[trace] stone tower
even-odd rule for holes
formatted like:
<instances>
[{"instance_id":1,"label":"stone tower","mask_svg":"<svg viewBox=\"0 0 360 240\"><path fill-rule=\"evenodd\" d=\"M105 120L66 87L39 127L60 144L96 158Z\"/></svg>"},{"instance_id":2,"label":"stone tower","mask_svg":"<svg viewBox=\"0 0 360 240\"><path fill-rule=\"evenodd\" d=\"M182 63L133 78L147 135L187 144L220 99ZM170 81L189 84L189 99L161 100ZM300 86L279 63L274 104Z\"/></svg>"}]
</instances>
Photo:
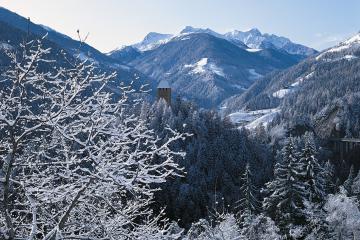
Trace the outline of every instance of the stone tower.
<instances>
[{"instance_id":1,"label":"stone tower","mask_svg":"<svg viewBox=\"0 0 360 240\"><path fill-rule=\"evenodd\" d=\"M161 80L157 88L157 97L158 99L163 98L170 106L171 102L171 89L170 84L165 80Z\"/></svg>"}]
</instances>

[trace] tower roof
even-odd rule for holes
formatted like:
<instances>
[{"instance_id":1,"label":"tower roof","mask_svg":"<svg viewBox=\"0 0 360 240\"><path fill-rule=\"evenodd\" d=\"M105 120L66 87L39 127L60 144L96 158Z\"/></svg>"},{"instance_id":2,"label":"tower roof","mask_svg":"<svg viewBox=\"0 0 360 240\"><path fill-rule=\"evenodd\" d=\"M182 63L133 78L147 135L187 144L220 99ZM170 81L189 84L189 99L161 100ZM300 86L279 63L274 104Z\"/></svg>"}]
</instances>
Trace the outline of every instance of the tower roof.
<instances>
[{"instance_id":1,"label":"tower roof","mask_svg":"<svg viewBox=\"0 0 360 240\"><path fill-rule=\"evenodd\" d=\"M166 80L161 80L157 88L171 88L169 82Z\"/></svg>"}]
</instances>

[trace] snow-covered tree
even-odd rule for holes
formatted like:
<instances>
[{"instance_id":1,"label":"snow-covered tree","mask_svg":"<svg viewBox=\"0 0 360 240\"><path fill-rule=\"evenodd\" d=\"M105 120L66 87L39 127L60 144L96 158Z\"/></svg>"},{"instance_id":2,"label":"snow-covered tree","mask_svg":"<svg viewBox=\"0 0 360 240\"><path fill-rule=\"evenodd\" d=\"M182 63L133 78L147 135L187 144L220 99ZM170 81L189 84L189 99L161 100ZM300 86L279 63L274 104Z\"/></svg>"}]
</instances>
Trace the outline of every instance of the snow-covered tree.
<instances>
[{"instance_id":1,"label":"snow-covered tree","mask_svg":"<svg viewBox=\"0 0 360 240\"><path fill-rule=\"evenodd\" d=\"M67 58L68 66L62 67L47 58L51 49L43 49L40 40L28 43L22 46L23 52L8 52L12 63L0 79L0 175L1 179L0 224L0 238L6 239L167 239L169 234L167 221L163 219L161 214L154 214L149 207L155 191L154 184L164 183L168 176L180 175L180 169L172 156L182 153L173 152L169 147L170 143L184 137L168 128L172 136L164 143L159 144L159 139L140 118L131 114L132 104L127 96L133 92L130 87L118 86L122 94L117 102L106 89L108 82L116 78L115 74L101 73L93 64L81 58Z\"/></svg>"},{"instance_id":2,"label":"snow-covered tree","mask_svg":"<svg viewBox=\"0 0 360 240\"><path fill-rule=\"evenodd\" d=\"M335 182L335 168L333 164L329 161L327 161L324 165L324 174L323 174L325 182L324 189L327 194L331 194L336 192L336 187L337 189Z\"/></svg>"},{"instance_id":3,"label":"snow-covered tree","mask_svg":"<svg viewBox=\"0 0 360 240\"><path fill-rule=\"evenodd\" d=\"M325 195L324 186L325 188L324 170L316 157L316 147L313 134L311 132L307 132L304 136L304 147L301 152L300 156L300 160L305 168L304 171L305 173L303 178L307 185L307 192L310 202L318 202L324 199Z\"/></svg>"},{"instance_id":4,"label":"snow-covered tree","mask_svg":"<svg viewBox=\"0 0 360 240\"><path fill-rule=\"evenodd\" d=\"M241 189L242 197L239 201L239 207L238 205L239 210L240 224L241 225L243 230L251 229L250 228L250 223L251 225L255 214L260 211L260 203L257 198L258 196L258 191L255 185L254 180L249 163L247 163L245 169L245 170L241 178L241 182L242 184Z\"/></svg>"},{"instance_id":5,"label":"snow-covered tree","mask_svg":"<svg viewBox=\"0 0 360 240\"><path fill-rule=\"evenodd\" d=\"M213 224L205 219L201 219L197 222L192 225L184 239L185 240L236 240L240 239L240 230L237 223L235 216L231 214L221 214Z\"/></svg>"},{"instance_id":6,"label":"snow-covered tree","mask_svg":"<svg viewBox=\"0 0 360 240\"><path fill-rule=\"evenodd\" d=\"M303 167L297 156L293 143L293 139L290 137L280 153L280 162L277 163L275 167L274 180L266 184L265 192L268 196L264 198L263 207L266 211L279 225L284 233L288 234L291 227L304 223L305 218L303 210L307 194L306 191L307 185L302 180L303 176L304 176L302 171Z\"/></svg>"},{"instance_id":7,"label":"snow-covered tree","mask_svg":"<svg viewBox=\"0 0 360 240\"><path fill-rule=\"evenodd\" d=\"M352 196L353 195L352 190L352 186L356 177L357 174L355 170L353 164L350 168L349 174L347 179L346 180L343 185L348 194L348 195Z\"/></svg>"},{"instance_id":8,"label":"snow-covered tree","mask_svg":"<svg viewBox=\"0 0 360 240\"><path fill-rule=\"evenodd\" d=\"M279 232L281 232L280 231L273 220L271 218L267 217L262 214L258 215L252 215L247 217L246 219L247 223L246 226L242 227L241 230L240 238L238 239L245 240L279 240L283 239Z\"/></svg>"},{"instance_id":9,"label":"snow-covered tree","mask_svg":"<svg viewBox=\"0 0 360 240\"><path fill-rule=\"evenodd\" d=\"M327 221L332 235L332 239L360 239L360 213L358 203L355 198L347 196L347 191L342 187L339 194L330 195L324 207L325 211L327 212L326 221Z\"/></svg>"},{"instance_id":10,"label":"snow-covered tree","mask_svg":"<svg viewBox=\"0 0 360 240\"><path fill-rule=\"evenodd\" d=\"M330 234L328 224L326 220L326 213L323 208L324 203L316 203L308 201L304 202L306 214L306 220L307 222L305 227L306 235L307 235L305 239L308 240L325 239L329 239L331 235Z\"/></svg>"},{"instance_id":11,"label":"snow-covered tree","mask_svg":"<svg viewBox=\"0 0 360 240\"><path fill-rule=\"evenodd\" d=\"M356 177L353 182L352 187L351 185L351 190L354 196L355 195L359 201L360 199L360 171L359 171Z\"/></svg>"}]
</instances>

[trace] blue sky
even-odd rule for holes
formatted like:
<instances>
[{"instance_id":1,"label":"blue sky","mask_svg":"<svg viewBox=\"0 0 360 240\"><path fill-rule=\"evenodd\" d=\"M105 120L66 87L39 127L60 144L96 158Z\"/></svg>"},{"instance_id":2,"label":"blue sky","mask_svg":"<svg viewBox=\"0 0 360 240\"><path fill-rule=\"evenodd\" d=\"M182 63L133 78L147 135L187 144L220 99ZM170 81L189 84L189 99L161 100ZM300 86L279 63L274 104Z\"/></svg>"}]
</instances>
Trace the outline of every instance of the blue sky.
<instances>
[{"instance_id":1,"label":"blue sky","mask_svg":"<svg viewBox=\"0 0 360 240\"><path fill-rule=\"evenodd\" d=\"M310 46L319 50L329 47L354 34L360 30L360 0L222 0L60 0L1 0L0 5L31 19L36 23L40 23L51 27L72 37L76 37L76 30L79 29L84 35L89 33L88 43L102 51L106 52L122 45L138 42L150 31L166 33L177 33L184 27L188 25L196 27L208 27L219 32L225 32L232 29L245 30L256 26L260 31L285 36L296 42Z\"/></svg>"}]
</instances>

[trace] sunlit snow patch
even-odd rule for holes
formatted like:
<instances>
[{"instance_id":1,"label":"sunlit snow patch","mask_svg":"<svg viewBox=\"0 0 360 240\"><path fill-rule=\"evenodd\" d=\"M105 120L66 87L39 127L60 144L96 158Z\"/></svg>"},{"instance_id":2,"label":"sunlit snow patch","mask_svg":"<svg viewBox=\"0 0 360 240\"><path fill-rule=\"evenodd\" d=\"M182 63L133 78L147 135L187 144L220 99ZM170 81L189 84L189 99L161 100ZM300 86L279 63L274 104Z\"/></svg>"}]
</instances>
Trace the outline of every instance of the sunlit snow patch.
<instances>
[{"instance_id":1,"label":"sunlit snow patch","mask_svg":"<svg viewBox=\"0 0 360 240\"><path fill-rule=\"evenodd\" d=\"M280 99L283 98L290 93L291 93L295 90L293 89L281 89L277 91L272 94L273 97L280 98Z\"/></svg>"},{"instance_id":2,"label":"sunlit snow patch","mask_svg":"<svg viewBox=\"0 0 360 240\"><path fill-rule=\"evenodd\" d=\"M270 124L280 111L281 110L276 108L274 109L269 109L270 111L264 115L258 118L245 126L245 128L249 129L253 129L257 127L263 125L266 129L269 124Z\"/></svg>"},{"instance_id":3,"label":"sunlit snow patch","mask_svg":"<svg viewBox=\"0 0 360 240\"><path fill-rule=\"evenodd\" d=\"M185 68L189 68L193 69L188 73L193 74L199 74L212 73L220 76L225 77L225 75L222 69L214 64L209 62L208 58L203 58L197 62L193 64L188 64L184 65Z\"/></svg>"},{"instance_id":4,"label":"sunlit snow patch","mask_svg":"<svg viewBox=\"0 0 360 240\"><path fill-rule=\"evenodd\" d=\"M255 128L261 124L265 127L269 124L280 111L277 107L272 109L264 109L253 111L240 111L233 113L229 115L228 116L233 123L241 126L242 127L244 126L249 129Z\"/></svg>"},{"instance_id":5,"label":"sunlit snow patch","mask_svg":"<svg viewBox=\"0 0 360 240\"><path fill-rule=\"evenodd\" d=\"M263 50L261 49L253 48L244 49L247 51L250 52L258 52Z\"/></svg>"},{"instance_id":6,"label":"sunlit snow patch","mask_svg":"<svg viewBox=\"0 0 360 240\"><path fill-rule=\"evenodd\" d=\"M314 74L314 72L311 72L304 77L300 77L296 79L294 83L291 84L289 88L287 88L281 89L273 93L272 96L278 98L283 98L287 95L296 91L299 86L303 81L308 79L312 77Z\"/></svg>"}]
</instances>

